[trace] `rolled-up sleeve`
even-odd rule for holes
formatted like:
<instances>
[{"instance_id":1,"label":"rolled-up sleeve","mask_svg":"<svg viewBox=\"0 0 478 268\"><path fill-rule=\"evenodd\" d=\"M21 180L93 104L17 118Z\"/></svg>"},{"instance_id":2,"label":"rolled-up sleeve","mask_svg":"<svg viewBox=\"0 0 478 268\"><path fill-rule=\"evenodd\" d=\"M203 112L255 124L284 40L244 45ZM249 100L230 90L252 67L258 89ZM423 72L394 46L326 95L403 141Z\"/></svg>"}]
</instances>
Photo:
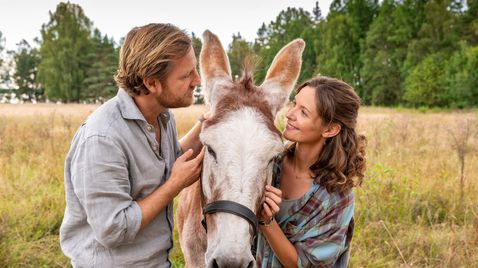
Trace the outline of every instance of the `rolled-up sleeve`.
<instances>
[{"instance_id":1,"label":"rolled-up sleeve","mask_svg":"<svg viewBox=\"0 0 478 268\"><path fill-rule=\"evenodd\" d=\"M94 234L95 238L99 243L108 248L113 248L131 241L135 238L140 228L142 216L140 207L132 198L130 194L131 190L131 186L129 177L127 160L119 146L110 138L104 136L96 135L85 139L79 147L72 162L71 173L72 182L74 185L75 193L86 213L88 223L91 227Z\"/></svg>"}]
</instances>

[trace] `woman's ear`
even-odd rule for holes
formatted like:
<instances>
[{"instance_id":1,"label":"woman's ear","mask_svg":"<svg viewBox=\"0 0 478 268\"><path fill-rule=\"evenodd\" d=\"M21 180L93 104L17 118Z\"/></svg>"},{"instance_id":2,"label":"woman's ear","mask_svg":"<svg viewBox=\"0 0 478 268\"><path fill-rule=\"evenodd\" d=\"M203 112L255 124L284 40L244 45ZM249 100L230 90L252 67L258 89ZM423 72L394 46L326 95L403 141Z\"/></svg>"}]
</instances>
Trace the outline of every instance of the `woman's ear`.
<instances>
[{"instance_id":1,"label":"woman's ear","mask_svg":"<svg viewBox=\"0 0 478 268\"><path fill-rule=\"evenodd\" d=\"M322 134L323 137L326 138L330 138L335 136L338 135L341 130L341 125L337 123L330 123Z\"/></svg>"},{"instance_id":2,"label":"woman's ear","mask_svg":"<svg viewBox=\"0 0 478 268\"><path fill-rule=\"evenodd\" d=\"M144 78L143 81L144 86L152 93L156 94L158 93L160 94L162 90L161 81L160 83L159 79L150 77L151 78Z\"/></svg>"}]
</instances>

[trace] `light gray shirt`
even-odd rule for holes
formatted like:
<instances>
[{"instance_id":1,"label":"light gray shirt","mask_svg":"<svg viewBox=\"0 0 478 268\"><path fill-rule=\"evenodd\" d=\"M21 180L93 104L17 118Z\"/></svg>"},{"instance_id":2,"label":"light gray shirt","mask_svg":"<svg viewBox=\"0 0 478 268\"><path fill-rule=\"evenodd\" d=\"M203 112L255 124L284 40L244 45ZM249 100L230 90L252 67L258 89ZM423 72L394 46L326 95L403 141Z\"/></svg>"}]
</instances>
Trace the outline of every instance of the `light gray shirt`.
<instances>
[{"instance_id":1,"label":"light gray shirt","mask_svg":"<svg viewBox=\"0 0 478 268\"><path fill-rule=\"evenodd\" d=\"M161 128L161 145L156 140L154 127L147 122L132 98L121 88L117 95L97 109L81 126L74 137L65 162L65 177L66 207L63 221L60 230L60 244L65 255L70 258L74 267L172 267L167 255L172 248L173 208L171 203L148 225L140 231L142 215L137 201L144 199L169 178L174 161L181 153L177 137L175 121L170 111L162 112L158 118Z\"/></svg>"}]
</instances>

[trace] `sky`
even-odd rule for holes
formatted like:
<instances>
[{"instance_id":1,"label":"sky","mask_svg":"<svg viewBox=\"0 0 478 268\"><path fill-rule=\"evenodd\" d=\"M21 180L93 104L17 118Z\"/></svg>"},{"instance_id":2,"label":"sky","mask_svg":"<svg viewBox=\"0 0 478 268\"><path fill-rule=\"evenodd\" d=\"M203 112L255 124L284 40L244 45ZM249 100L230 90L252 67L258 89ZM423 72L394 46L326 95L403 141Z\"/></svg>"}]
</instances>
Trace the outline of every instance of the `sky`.
<instances>
[{"instance_id":1,"label":"sky","mask_svg":"<svg viewBox=\"0 0 478 268\"><path fill-rule=\"evenodd\" d=\"M276 18L280 11L290 7L302 8L312 13L316 0L241 0L237 1L217 0L171 0L167 1L153 0L73 0L69 2L78 4L82 7L86 15L101 32L111 37L116 41L125 36L131 28L154 22L165 22L172 23L188 32L192 32L201 37L203 32L207 29L218 35L225 48L232 40L232 34L238 32L248 41L253 41L259 28L263 22L267 24ZM5 38L7 50L15 49L17 43L24 39L32 45L34 37L40 37L41 26L49 21L49 11L53 12L60 1L56 0L0 0L0 30ZM319 1L319 5L324 17L328 12L331 0Z\"/></svg>"}]
</instances>

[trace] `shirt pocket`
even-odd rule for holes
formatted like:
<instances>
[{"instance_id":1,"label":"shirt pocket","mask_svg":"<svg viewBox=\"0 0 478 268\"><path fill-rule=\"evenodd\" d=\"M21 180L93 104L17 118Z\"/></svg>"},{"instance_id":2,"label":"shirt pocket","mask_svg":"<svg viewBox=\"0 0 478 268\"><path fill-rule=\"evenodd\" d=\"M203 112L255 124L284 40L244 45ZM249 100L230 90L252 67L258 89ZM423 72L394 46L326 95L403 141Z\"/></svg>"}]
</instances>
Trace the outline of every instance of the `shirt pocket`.
<instances>
[{"instance_id":1,"label":"shirt pocket","mask_svg":"<svg viewBox=\"0 0 478 268\"><path fill-rule=\"evenodd\" d=\"M135 200L141 200L148 196L157 188L164 183L165 179L165 170L166 164L162 161L156 161L156 163L150 163L143 165L138 165L135 169L131 171L132 195Z\"/></svg>"}]
</instances>

